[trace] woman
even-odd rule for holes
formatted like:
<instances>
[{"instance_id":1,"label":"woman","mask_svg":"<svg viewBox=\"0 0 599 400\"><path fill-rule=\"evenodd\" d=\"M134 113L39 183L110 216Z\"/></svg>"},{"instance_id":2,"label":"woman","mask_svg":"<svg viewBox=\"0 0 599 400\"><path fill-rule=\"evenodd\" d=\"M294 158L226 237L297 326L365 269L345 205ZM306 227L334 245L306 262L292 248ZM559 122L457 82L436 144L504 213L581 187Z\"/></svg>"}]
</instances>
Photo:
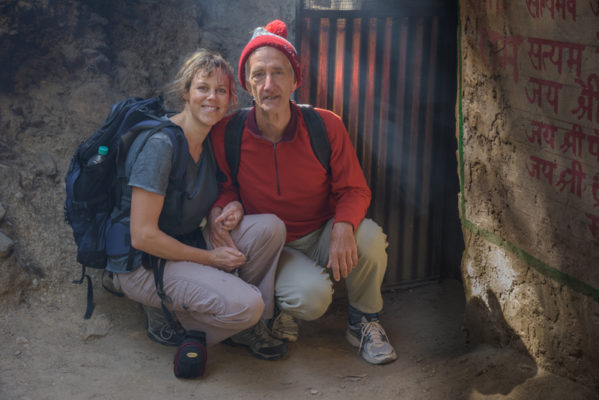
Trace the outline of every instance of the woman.
<instances>
[{"instance_id":1,"label":"woman","mask_svg":"<svg viewBox=\"0 0 599 400\"><path fill-rule=\"evenodd\" d=\"M259 358L274 359L281 357L286 353L286 345L265 333L262 320L273 316L274 279L279 256L285 240L285 226L275 215L259 215L243 216L243 209L238 202L229 203L223 210L220 223L231 230L232 241L228 246L213 248L204 239L209 233L203 232L195 225L184 227L191 221L200 221L209 211L217 197L217 169L210 142L207 138L213 125L222 119L236 99L234 79L231 68L221 56L201 49L185 62L172 86L185 106L182 111L170 117L171 121L182 129L188 146L185 181L185 200L181 206L183 217L176 227L177 234L169 234L160 227L167 225L171 216L164 205L170 201L169 180L173 147L167 134L159 131L148 138L149 131L139 135L131 145L125 164L128 184L119 209L112 211L115 217L130 204L130 230L132 247L139 250L134 256L132 266L128 267L127 256L109 257L107 269L114 273L114 287L123 291L127 297L145 305L148 336L162 344L179 345L180 338L165 336L165 332L170 330L161 311L161 300L157 293L153 272L143 253L167 261L164 269L163 284L165 294L170 301L167 305L186 331L204 332L207 344L213 344L235 335L234 343L246 346ZM122 219L127 223L128 215Z\"/></svg>"}]
</instances>

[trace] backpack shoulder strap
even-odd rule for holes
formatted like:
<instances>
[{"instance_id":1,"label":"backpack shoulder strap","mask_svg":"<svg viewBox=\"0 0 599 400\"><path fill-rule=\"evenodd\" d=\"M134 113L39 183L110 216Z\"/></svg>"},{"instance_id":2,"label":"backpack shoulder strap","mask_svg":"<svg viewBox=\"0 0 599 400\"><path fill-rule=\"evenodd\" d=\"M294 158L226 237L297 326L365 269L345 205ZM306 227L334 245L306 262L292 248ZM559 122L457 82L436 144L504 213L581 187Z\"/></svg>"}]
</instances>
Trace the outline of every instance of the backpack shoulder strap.
<instances>
[{"instance_id":1,"label":"backpack shoulder strap","mask_svg":"<svg viewBox=\"0 0 599 400\"><path fill-rule=\"evenodd\" d=\"M129 132L123 136L120 142L117 155L116 170L117 183L115 189L115 204L119 205L125 182L126 177L125 168L125 160L129 150L133 141L139 134L145 130L150 130L139 148L142 149L151 136L159 131L161 131L168 135L173 147L173 151L171 169L171 178L178 187L182 187L186 169L184 153L188 152L187 145L184 135L180 128L168 120L154 119L148 119L133 126Z\"/></svg>"},{"instance_id":2,"label":"backpack shoulder strap","mask_svg":"<svg viewBox=\"0 0 599 400\"><path fill-rule=\"evenodd\" d=\"M301 111L308 130L311 144L314 152L318 160L328 173L326 174L330 174L330 155L331 153L330 144L324 123L319 113L311 106L307 104L298 104Z\"/></svg>"},{"instance_id":3,"label":"backpack shoulder strap","mask_svg":"<svg viewBox=\"0 0 599 400\"><path fill-rule=\"evenodd\" d=\"M188 146L181 128L176 125L169 120L157 119L149 119L136 124L131 130L138 133L144 130L150 130L140 148L140 150L151 136L160 131L164 132L169 138L173 146L171 177L180 180L185 172L185 157L183 156L188 150ZM124 158L126 155L126 150L123 154Z\"/></svg>"},{"instance_id":4,"label":"backpack shoulder strap","mask_svg":"<svg viewBox=\"0 0 599 400\"><path fill-rule=\"evenodd\" d=\"M227 124L225 132L225 152L227 164L228 164L231 171L231 177L234 185L238 186L237 175L239 167L241 147L241 139L246 120L250 110L250 108L242 108L235 112Z\"/></svg>"},{"instance_id":5,"label":"backpack shoulder strap","mask_svg":"<svg viewBox=\"0 0 599 400\"><path fill-rule=\"evenodd\" d=\"M169 137L173 146L173 151L171 173L171 177L177 186L182 187L186 170L186 162L187 158L185 154L189 153L188 144L183 132L180 127L169 121L165 124L161 124L160 130L166 133Z\"/></svg>"}]
</instances>

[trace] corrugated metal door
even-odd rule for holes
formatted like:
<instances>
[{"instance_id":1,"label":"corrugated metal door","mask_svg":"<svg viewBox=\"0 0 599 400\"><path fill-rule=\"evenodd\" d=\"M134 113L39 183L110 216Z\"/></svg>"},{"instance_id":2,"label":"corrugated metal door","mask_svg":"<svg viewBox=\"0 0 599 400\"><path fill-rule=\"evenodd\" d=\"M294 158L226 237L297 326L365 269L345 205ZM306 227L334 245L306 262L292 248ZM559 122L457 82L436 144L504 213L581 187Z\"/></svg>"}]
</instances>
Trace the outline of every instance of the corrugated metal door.
<instances>
[{"instance_id":1,"label":"corrugated metal door","mask_svg":"<svg viewBox=\"0 0 599 400\"><path fill-rule=\"evenodd\" d=\"M389 264L385 283L387 287L406 285L447 276L457 277L462 246L457 207L458 182L457 177L454 107L455 102L456 56L455 9L444 6L405 9L398 5L379 11L362 6L361 10L327 10L320 7L310 8L303 2L298 11L296 35L300 53L304 83L296 95L298 102L311 104L332 110L342 117L347 127L373 194L369 215L384 228L389 240Z\"/></svg>"}]
</instances>

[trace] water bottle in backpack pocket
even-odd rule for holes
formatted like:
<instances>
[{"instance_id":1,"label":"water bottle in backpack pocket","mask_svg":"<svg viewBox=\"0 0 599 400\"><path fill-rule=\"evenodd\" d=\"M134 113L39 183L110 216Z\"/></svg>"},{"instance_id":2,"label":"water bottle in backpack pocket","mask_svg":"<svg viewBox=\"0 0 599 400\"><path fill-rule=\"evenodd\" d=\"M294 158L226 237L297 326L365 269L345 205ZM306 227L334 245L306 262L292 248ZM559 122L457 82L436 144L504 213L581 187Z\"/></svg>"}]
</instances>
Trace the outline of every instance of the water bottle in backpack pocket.
<instances>
[{"instance_id":1,"label":"water bottle in backpack pocket","mask_svg":"<svg viewBox=\"0 0 599 400\"><path fill-rule=\"evenodd\" d=\"M92 208L96 211L111 211L114 204L110 189L113 183L115 172L115 165L116 151L109 152L109 149L105 146L100 146L97 154L88 160L86 164L80 167L81 169L78 175L73 182L73 206L88 209Z\"/></svg>"},{"instance_id":2,"label":"water bottle in backpack pocket","mask_svg":"<svg viewBox=\"0 0 599 400\"><path fill-rule=\"evenodd\" d=\"M78 247L77 260L83 265L95 268L105 268L106 263L105 244L106 233L110 223L110 214L112 210L114 201L111 197L111 191L106 189L111 187L115 170L114 166L115 152L110 153L105 146L101 146L97 155L102 156L101 162L93 162L93 157L85 163L73 157L67 177L67 198L65 207L67 220L72 227L75 241Z\"/></svg>"}]
</instances>

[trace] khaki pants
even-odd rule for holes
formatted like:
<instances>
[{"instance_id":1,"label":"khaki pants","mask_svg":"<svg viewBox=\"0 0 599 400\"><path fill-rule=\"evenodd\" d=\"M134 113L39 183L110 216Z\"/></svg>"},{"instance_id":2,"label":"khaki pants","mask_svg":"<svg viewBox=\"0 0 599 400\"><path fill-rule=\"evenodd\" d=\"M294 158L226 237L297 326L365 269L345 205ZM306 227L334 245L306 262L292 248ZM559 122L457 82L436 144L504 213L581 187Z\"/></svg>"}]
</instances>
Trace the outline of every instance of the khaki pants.
<instances>
[{"instance_id":1,"label":"khaki pants","mask_svg":"<svg viewBox=\"0 0 599 400\"><path fill-rule=\"evenodd\" d=\"M256 324L260 318L271 318L274 310L274 282L277 266L286 236L285 224L277 217L271 214L245 215L238 227L231 234L239 250L247 256L247 262L238 271L238 276L212 267L185 261L167 261L163 279L165 292L172 300L172 304L166 305L175 313L185 330L199 330L205 332L208 345L217 343L239 332ZM129 299L154 307L160 307L161 303L156 291L153 272L139 266L134 272L115 274L114 281L116 288L122 290Z\"/></svg>"},{"instance_id":2,"label":"khaki pants","mask_svg":"<svg viewBox=\"0 0 599 400\"><path fill-rule=\"evenodd\" d=\"M329 272L326 268L328 262L330 237L334 220L330 219L324 226L301 238L286 244L281 255L275 286L275 296L280 309L299 319L306 320L315 320L324 314L332 301L333 290ZM383 303L380 289L387 266L386 236L378 225L370 219L364 219L355 232L358 254L358 264L345 279L350 305L365 313L376 313L382 311Z\"/></svg>"}]
</instances>

